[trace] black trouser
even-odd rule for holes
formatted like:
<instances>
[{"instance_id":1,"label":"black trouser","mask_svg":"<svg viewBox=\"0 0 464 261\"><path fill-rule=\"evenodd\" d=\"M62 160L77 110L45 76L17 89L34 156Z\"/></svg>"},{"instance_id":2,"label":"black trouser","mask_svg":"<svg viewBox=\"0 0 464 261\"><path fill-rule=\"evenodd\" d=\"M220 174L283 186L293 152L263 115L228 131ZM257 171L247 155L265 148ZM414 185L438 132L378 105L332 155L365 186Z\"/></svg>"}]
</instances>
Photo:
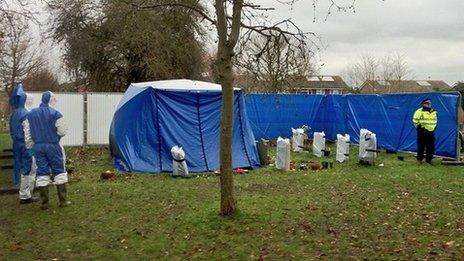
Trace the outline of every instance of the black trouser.
<instances>
[{"instance_id":1,"label":"black trouser","mask_svg":"<svg viewBox=\"0 0 464 261\"><path fill-rule=\"evenodd\" d=\"M434 132L428 131L420 127L417 131L417 159L421 162L424 158L424 149L426 152L426 157L425 157L427 162L431 162L432 159L435 152L435 139Z\"/></svg>"}]
</instances>

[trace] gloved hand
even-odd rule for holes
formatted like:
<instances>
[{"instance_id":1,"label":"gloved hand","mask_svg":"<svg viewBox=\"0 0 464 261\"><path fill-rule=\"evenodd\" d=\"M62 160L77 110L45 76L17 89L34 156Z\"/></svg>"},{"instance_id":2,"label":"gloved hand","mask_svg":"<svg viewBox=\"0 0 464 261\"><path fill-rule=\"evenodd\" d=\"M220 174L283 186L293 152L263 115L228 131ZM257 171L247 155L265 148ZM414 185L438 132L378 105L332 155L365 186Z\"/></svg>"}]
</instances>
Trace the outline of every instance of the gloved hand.
<instances>
[{"instance_id":1,"label":"gloved hand","mask_svg":"<svg viewBox=\"0 0 464 261\"><path fill-rule=\"evenodd\" d=\"M34 156L34 151L31 149L27 149L26 152L27 156L32 157Z\"/></svg>"}]
</instances>

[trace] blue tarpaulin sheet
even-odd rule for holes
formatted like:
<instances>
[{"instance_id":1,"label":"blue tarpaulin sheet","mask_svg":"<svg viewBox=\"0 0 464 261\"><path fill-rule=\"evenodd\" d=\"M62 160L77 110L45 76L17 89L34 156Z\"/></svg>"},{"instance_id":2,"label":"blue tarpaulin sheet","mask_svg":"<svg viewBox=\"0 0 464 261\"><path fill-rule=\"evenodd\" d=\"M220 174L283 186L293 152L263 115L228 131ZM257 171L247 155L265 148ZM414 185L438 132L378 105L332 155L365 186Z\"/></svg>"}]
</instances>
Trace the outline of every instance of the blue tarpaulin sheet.
<instances>
[{"instance_id":1,"label":"blue tarpaulin sheet","mask_svg":"<svg viewBox=\"0 0 464 261\"><path fill-rule=\"evenodd\" d=\"M148 88L129 88L114 115L110 131L110 143L111 151L116 168L121 171L140 172L157 172L172 171L172 163L171 148L176 145L182 147L186 154L186 162L190 171L195 172L213 171L219 169L220 122L221 100L221 91L177 91ZM235 91L233 141L232 152L233 167L259 167L259 161L253 133L248 121L244 99L241 91Z\"/></svg>"},{"instance_id":2,"label":"blue tarpaulin sheet","mask_svg":"<svg viewBox=\"0 0 464 261\"><path fill-rule=\"evenodd\" d=\"M421 93L370 95L353 94L345 95L265 94L248 94L245 98L249 120L256 138L274 139L279 136L286 137L291 136L291 129L304 125L311 126L310 136L314 132L324 131L329 140L335 140L338 133L350 135L353 142L358 143L360 129L365 128L377 134L378 148L391 150L416 152L416 131L412 123L412 117L414 113L420 106L421 101L426 98L430 98L438 115L438 125L435 132L436 140L436 155L455 158L457 154L458 125L457 121L460 96L458 92L435 92L433 93Z\"/></svg>"},{"instance_id":3,"label":"blue tarpaulin sheet","mask_svg":"<svg viewBox=\"0 0 464 261\"><path fill-rule=\"evenodd\" d=\"M291 128L300 127L303 125L311 126L311 131L319 131L324 129L324 120L323 116L325 107L324 105L325 99L323 95L312 95L290 94L283 95L277 94L248 94L245 96L248 118L256 138L274 139L279 136L284 137L288 137L292 135Z\"/></svg>"}]
</instances>

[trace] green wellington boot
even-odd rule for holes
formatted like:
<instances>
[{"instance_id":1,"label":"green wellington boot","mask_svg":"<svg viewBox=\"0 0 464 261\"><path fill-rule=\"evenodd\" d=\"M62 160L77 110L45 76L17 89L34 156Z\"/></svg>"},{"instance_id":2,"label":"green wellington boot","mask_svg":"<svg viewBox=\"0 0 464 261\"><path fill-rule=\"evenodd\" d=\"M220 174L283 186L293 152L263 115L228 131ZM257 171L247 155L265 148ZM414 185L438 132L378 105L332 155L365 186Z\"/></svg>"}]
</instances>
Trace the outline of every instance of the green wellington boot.
<instances>
[{"instance_id":1,"label":"green wellington boot","mask_svg":"<svg viewBox=\"0 0 464 261\"><path fill-rule=\"evenodd\" d=\"M48 209L49 205L48 206L49 200L49 187L47 186L43 187L39 187L37 188L39 191L40 197L42 202L41 203L41 209L44 210Z\"/></svg>"},{"instance_id":2,"label":"green wellington boot","mask_svg":"<svg viewBox=\"0 0 464 261\"><path fill-rule=\"evenodd\" d=\"M65 207L71 204L71 202L67 200L67 189L66 184L62 184L60 185L56 185L59 199L59 207Z\"/></svg>"}]
</instances>

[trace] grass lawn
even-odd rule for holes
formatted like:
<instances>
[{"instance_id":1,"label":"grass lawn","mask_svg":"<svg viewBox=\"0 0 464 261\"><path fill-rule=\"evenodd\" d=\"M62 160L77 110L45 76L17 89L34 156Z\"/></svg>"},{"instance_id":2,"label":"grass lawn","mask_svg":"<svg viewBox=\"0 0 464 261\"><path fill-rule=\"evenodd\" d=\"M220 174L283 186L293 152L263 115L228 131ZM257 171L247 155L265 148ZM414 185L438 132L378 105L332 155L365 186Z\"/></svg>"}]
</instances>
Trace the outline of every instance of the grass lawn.
<instances>
[{"instance_id":1,"label":"grass lawn","mask_svg":"<svg viewBox=\"0 0 464 261\"><path fill-rule=\"evenodd\" d=\"M71 176L70 195L73 205L64 209L57 208L56 189L51 189L51 210L41 211L38 204L20 206L16 195L0 195L0 260L47 259L166 259L182 260L186 258L205 259L289 259L425 259L464 259L464 169L460 167L418 165L410 154L405 154L405 161L397 161L396 155L381 153L377 163L384 163L384 167L360 167L356 162L356 147L352 147L352 160L345 164L335 164L334 169L315 172L310 171L280 172L271 167L259 169L235 178L236 195L240 212L231 217L218 217L219 195L218 176L204 175L190 179L172 178L167 175L119 175L115 181L100 182L98 177L102 171L113 168L107 150L103 148L79 148L67 149L67 154L75 163L76 169ZM317 160L308 153L293 154L295 160Z\"/></svg>"}]
</instances>

